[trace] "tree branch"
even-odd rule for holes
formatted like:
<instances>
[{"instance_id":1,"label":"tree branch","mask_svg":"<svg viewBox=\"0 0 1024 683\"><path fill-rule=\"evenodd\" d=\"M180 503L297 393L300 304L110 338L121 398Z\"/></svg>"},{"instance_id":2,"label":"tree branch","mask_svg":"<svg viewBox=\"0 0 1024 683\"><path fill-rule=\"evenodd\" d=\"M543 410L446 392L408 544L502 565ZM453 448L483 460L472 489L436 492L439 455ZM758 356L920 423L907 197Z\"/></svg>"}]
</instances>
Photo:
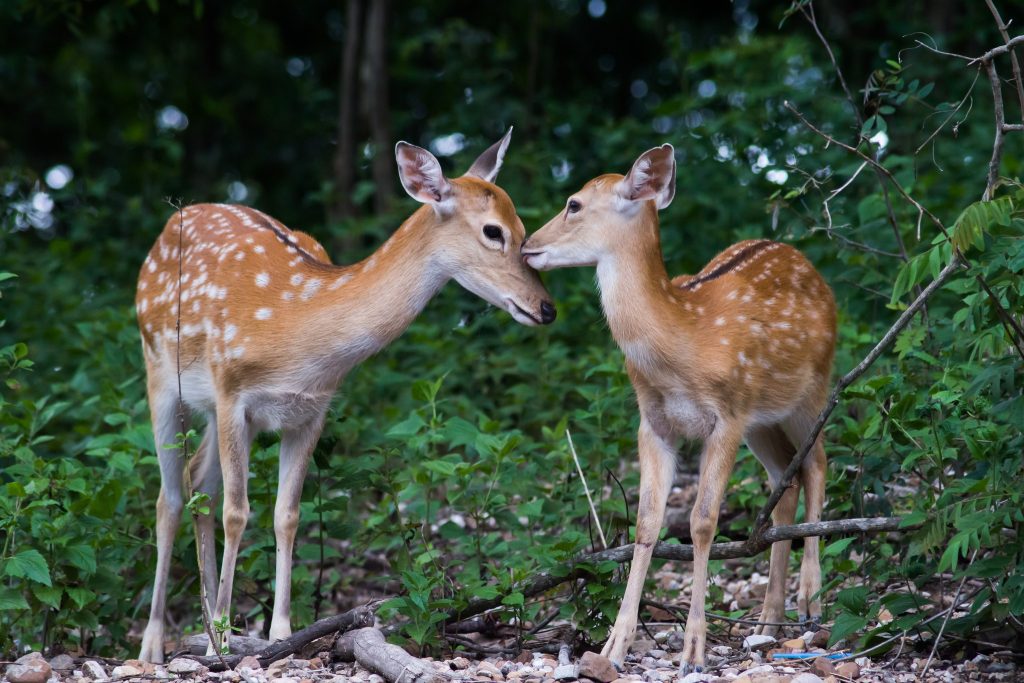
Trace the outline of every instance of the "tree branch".
<instances>
[{"instance_id":1,"label":"tree branch","mask_svg":"<svg viewBox=\"0 0 1024 683\"><path fill-rule=\"evenodd\" d=\"M1024 121L1024 81L1022 81L1022 76L1020 64L1016 54L1011 48L1009 51L1012 71L1014 78L1018 99L1021 109L1021 113L1022 121ZM996 22L999 32L1005 43L1010 44L1010 39L1007 29L1009 24L1004 24L998 11L994 4L993 0L986 0L986 3Z\"/></svg>"},{"instance_id":2,"label":"tree branch","mask_svg":"<svg viewBox=\"0 0 1024 683\"><path fill-rule=\"evenodd\" d=\"M862 518L798 524L770 528L756 540L738 541L712 544L709 559L730 559L754 556L767 549L775 542L815 536L825 536L855 533L875 533L917 528L918 525L902 526L902 518ZM606 562L624 563L632 560L634 544L629 544L576 557L568 563L549 570L541 571L509 588L508 593L521 592L526 599L541 594L563 583L591 575L590 565ZM448 612L446 623L459 621L500 606L506 594L490 598L471 599L466 607ZM693 545L671 544L660 542L654 546L653 557L666 560L693 561Z\"/></svg>"}]
</instances>

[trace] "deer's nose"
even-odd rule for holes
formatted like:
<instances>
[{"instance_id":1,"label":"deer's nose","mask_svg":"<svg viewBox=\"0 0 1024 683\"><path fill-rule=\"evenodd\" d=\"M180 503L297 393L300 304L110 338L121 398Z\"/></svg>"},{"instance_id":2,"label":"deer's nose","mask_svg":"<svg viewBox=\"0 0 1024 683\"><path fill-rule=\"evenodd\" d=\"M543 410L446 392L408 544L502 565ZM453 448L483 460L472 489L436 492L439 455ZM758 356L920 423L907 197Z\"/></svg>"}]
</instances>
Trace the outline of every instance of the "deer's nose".
<instances>
[{"instance_id":1,"label":"deer's nose","mask_svg":"<svg viewBox=\"0 0 1024 683\"><path fill-rule=\"evenodd\" d=\"M541 316L541 322L544 324L549 324L556 319L557 311L554 305L547 301L543 301L540 306Z\"/></svg>"}]
</instances>

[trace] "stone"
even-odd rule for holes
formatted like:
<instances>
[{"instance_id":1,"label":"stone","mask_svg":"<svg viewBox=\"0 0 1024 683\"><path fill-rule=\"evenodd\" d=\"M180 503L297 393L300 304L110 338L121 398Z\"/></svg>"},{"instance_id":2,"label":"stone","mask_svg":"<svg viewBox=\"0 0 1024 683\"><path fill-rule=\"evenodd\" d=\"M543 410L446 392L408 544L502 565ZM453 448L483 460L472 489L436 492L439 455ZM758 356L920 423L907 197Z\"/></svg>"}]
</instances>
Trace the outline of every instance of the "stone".
<instances>
[{"instance_id":1,"label":"stone","mask_svg":"<svg viewBox=\"0 0 1024 683\"><path fill-rule=\"evenodd\" d=\"M823 683L823 679L815 674L808 672L803 672L793 677L790 683Z\"/></svg>"},{"instance_id":2,"label":"stone","mask_svg":"<svg viewBox=\"0 0 1024 683\"><path fill-rule=\"evenodd\" d=\"M715 645L710 648L711 652L721 657L725 657L730 655L733 653L733 649L731 647L723 645Z\"/></svg>"},{"instance_id":3,"label":"stone","mask_svg":"<svg viewBox=\"0 0 1024 683\"><path fill-rule=\"evenodd\" d=\"M692 672L678 680L678 683L697 683L714 680L712 676L704 673Z\"/></svg>"},{"instance_id":4,"label":"stone","mask_svg":"<svg viewBox=\"0 0 1024 683\"><path fill-rule=\"evenodd\" d=\"M368 679L368 683L384 683L384 678L377 674L371 674ZM299 682L302 683L302 681Z\"/></svg>"},{"instance_id":5,"label":"stone","mask_svg":"<svg viewBox=\"0 0 1024 683\"><path fill-rule=\"evenodd\" d=\"M235 670L240 670L243 668L247 668L251 672L262 670L262 665L261 665L258 657L252 655L244 656L235 667Z\"/></svg>"},{"instance_id":6,"label":"stone","mask_svg":"<svg viewBox=\"0 0 1024 683\"><path fill-rule=\"evenodd\" d=\"M782 643L782 647L786 652L795 653L804 652L806 649L806 642L801 638L788 640Z\"/></svg>"},{"instance_id":7,"label":"stone","mask_svg":"<svg viewBox=\"0 0 1024 683\"><path fill-rule=\"evenodd\" d=\"M814 633L808 644L812 647L819 647L823 648L827 647L831 634L829 630L825 629L820 629Z\"/></svg>"},{"instance_id":8,"label":"stone","mask_svg":"<svg viewBox=\"0 0 1024 683\"><path fill-rule=\"evenodd\" d=\"M743 644L745 649L752 650L766 649L771 645L777 642L775 638L771 636L762 634L752 634L744 638Z\"/></svg>"},{"instance_id":9,"label":"stone","mask_svg":"<svg viewBox=\"0 0 1024 683\"><path fill-rule=\"evenodd\" d=\"M184 674L187 675L198 673L205 668L198 662L189 658L179 657L168 663L166 668L168 672L180 675Z\"/></svg>"},{"instance_id":10,"label":"stone","mask_svg":"<svg viewBox=\"0 0 1024 683\"><path fill-rule=\"evenodd\" d=\"M144 675L143 669L133 666L124 664L114 668L111 673L111 676L116 679L119 678L126 678Z\"/></svg>"},{"instance_id":11,"label":"stone","mask_svg":"<svg viewBox=\"0 0 1024 683\"><path fill-rule=\"evenodd\" d=\"M835 674L835 669L833 663L825 657L818 657L813 662L811 666L811 672L821 677L826 677Z\"/></svg>"},{"instance_id":12,"label":"stone","mask_svg":"<svg viewBox=\"0 0 1024 683\"><path fill-rule=\"evenodd\" d=\"M109 679L102 665L93 660L87 660L82 665L83 673L94 681L105 681Z\"/></svg>"},{"instance_id":13,"label":"stone","mask_svg":"<svg viewBox=\"0 0 1024 683\"><path fill-rule=\"evenodd\" d=\"M267 668L267 676L271 679L279 677L285 670L289 668L292 659L290 656L272 662Z\"/></svg>"},{"instance_id":14,"label":"stone","mask_svg":"<svg viewBox=\"0 0 1024 683\"><path fill-rule=\"evenodd\" d=\"M619 677L618 673L615 667L609 659L599 654L591 652L585 652L580 659L579 666L579 675L585 677L604 683L611 683Z\"/></svg>"},{"instance_id":15,"label":"stone","mask_svg":"<svg viewBox=\"0 0 1024 683\"><path fill-rule=\"evenodd\" d=\"M835 672L838 677L853 679L859 678L861 672L861 668L856 661L844 661L835 666Z\"/></svg>"},{"instance_id":16,"label":"stone","mask_svg":"<svg viewBox=\"0 0 1024 683\"><path fill-rule=\"evenodd\" d=\"M668 654L665 650L659 649L652 649L647 652L647 655L653 658L658 659L662 659L666 658Z\"/></svg>"},{"instance_id":17,"label":"stone","mask_svg":"<svg viewBox=\"0 0 1024 683\"><path fill-rule=\"evenodd\" d=\"M52 669L56 671L66 671L74 669L74 661L72 657L67 654L59 654L49 660L49 663Z\"/></svg>"},{"instance_id":18,"label":"stone","mask_svg":"<svg viewBox=\"0 0 1024 683\"><path fill-rule=\"evenodd\" d=\"M765 664L749 668L743 673L750 677L760 676L766 674L774 674L773 666Z\"/></svg>"},{"instance_id":19,"label":"stone","mask_svg":"<svg viewBox=\"0 0 1024 683\"><path fill-rule=\"evenodd\" d=\"M553 676L555 680L576 680L579 676L579 665L568 664L566 665L560 665L554 669Z\"/></svg>"},{"instance_id":20,"label":"stone","mask_svg":"<svg viewBox=\"0 0 1024 683\"><path fill-rule=\"evenodd\" d=\"M313 669L319 669L324 667L323 660L318 656L309 660L308 668Z\"/></svg>"},{"instance_id":21,"label":"stone","mask_svg":"<svg viewBox=\"0 0 1024 683\"><path fill-rule=\"evenodd\" d=\"M7 666L6 677L9 683L45 683L51 674L52 669L50 664L37 651L19 658L14 664Z\"/></svg>"},{"instance_id":22,"label":"stone","mask_svg":"<svg viewBox=\"0 0 1024 683\"><path fill-rule=\"evenodd\" d=\"M469 668L470 662L467 658L459 656L452 659L449 663L450 668L454 670L464 670Z\"/></svg>"}]
</instances>

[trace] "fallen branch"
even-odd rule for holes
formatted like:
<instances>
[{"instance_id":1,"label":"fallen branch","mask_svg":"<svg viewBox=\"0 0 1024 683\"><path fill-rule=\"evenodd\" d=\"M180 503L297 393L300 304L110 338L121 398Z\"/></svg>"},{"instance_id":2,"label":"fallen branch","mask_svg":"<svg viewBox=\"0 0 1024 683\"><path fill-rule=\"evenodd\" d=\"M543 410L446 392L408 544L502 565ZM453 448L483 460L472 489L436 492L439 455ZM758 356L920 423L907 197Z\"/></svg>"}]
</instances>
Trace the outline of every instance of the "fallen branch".
<instances>
[{"instance_id":1,"label":"fallen branch","mask_svg":"<svg viewBox=\"0 0 1024 683\"><path fill-rule=\"evenodd\" d=\"M261 666L266 666L273 662L293 654L315 640L337 633L372 625L378 601L352 609L341 614L321 619L293 634L288 638L274 643L254 655L259 659ZM206 657L188 656L215 671L221 671L235 666L247 655L241 654Z\"/></svg>"},{"instance_id":2,"label":"fallen branch","mask_svg":"<svg viewBox=\"0 0 1024 683\"><path fill-rule=\"evenodd\" d=\"M862 518L806 523L773 527L764 532L754 544L754 539L713 544L710 549L710 559L730 559L754 556L767 549L775 542L815 536L825 536L855 533L875 533L917 528L919 525L902 526L901 517L886 518ZM507 593L520 592L526 599L541 594L563 583L588 576L592 573L591 566L605 562L625 563L632 559L634 544L628 544L573 558L570 566L541 571L511 587ZM491 598L480 598L471 600L466 607L448 613L446 621L451 622L462 620L500 606L505 594ZM693 561L693 545L680 545L660 542L654 546L653 557L666 560Z\"/></svg>"},{"instance_id":3,"label":"fallen branch","mask_svg":"<svg viewBox=\"0 0 1024 683\"><path fill-rule=\"evenodd\" d=\"M449 680L428 662L412 656L401 647L387 643L381 631L371 627L351 631L340 638L334 648L335 654L344 661L354 661L366 668L382 676L391 683L439 683Z\"/></svg>"}]
</instances>

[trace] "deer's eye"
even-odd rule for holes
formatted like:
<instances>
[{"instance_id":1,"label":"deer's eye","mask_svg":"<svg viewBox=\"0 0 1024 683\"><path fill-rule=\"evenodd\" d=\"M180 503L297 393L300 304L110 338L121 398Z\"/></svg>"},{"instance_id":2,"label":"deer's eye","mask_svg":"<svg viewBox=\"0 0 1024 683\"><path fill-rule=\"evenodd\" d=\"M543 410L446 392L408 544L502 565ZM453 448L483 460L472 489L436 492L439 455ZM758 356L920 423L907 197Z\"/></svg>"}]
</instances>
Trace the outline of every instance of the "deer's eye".
<instances>
[{"instance_id":1,"label":"deer's eye","mask_svg":"<svg viewBox=\"0 0 1024 683\"><path fill-rule=\"evenodd\" d=\"M504 243L503 233L500 227L492 224L484 225L483 232L488 239Z\"/></svg>"},{"instance_id":2,"label":"deer's eye","mask_svg":"<svg viewBox=\"0 0 1024 683\"><path fill-rule=\"evenodd\" d=\"M582 207L581 203L575 199L571 199L568 203L568 213L577 213Z\"/></svg>"}]
</instances>

